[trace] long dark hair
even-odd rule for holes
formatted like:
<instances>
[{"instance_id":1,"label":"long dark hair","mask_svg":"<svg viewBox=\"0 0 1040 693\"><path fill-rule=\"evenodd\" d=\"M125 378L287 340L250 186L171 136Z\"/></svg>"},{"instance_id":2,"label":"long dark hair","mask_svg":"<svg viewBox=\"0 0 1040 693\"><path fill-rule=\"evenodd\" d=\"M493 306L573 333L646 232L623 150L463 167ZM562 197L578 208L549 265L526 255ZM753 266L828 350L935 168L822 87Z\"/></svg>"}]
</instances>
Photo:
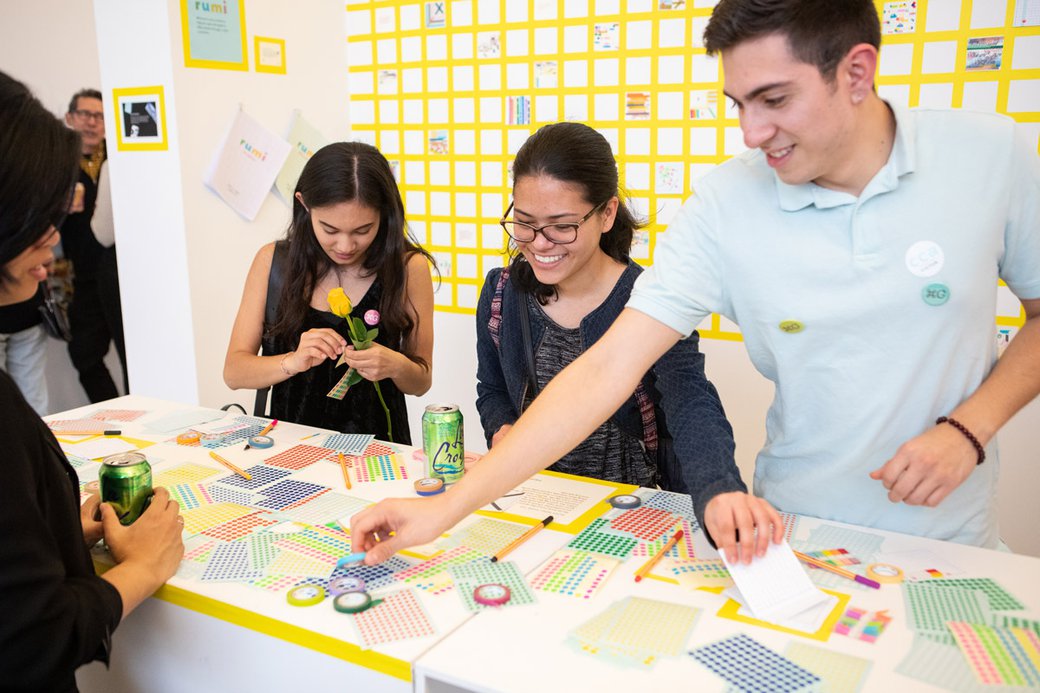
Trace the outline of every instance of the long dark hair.
<instances>
[{"instance_id":1,"label":"long dark hair","mask_svg":"<svg viewBox=\"0 0 1040 693\"><path fill-rule=\"evenodd\" d=\"M524 176L545 176L577 186L583 191L584 200L590 204L599 205L618 195L619 202L613 225L608 232L600 235L599 246L609 257L626 264L630 254L634 231L646 224L637 220L625 203L619 187L617 166L609 143L599 132L584 124L573 122L560 122L541 127L520 147L513 164L513 183ZM520 291L534 294L540 304L545 305L558 296L555 285L542 284L522 254L511 244L510 274Z\"/></svg>"},{"instance_id":2,"label":"long dark hair","mask_svg":"<svg viewBox=\"0 0 1040 693\"><path fill-rule=\"evenodd\" d=\"M834 79L838 64L854 45L865 43L880 48L880 30L877 8L872 0L721 0L714 9L704 33L704 43L710 56L734 47L742 42L772 34L780 34L785 36L793 56L802 62L814 65L829 83Z\"/></svg>"},{"instance_id":3,"label":"long dark hair","mask_svg":"<svg viewBox=\"0 0 1040 693\"><path fill-rule=\"evenodd\" d=\"M60 224L68 208L79 170L80 136L46 110L24 84L0 71L0 280L7 281L11 279L3 267L40 239L50 226Z\"/></svg>"},{"instance_id":4,"label":"long dark hair","mask_svg":"<svg viewBox=\"0 0 1040 693\"><path fill-rule=\"evenodd\" d=\"M289 246L285 279L279 303L278 320L271 328L271 335L280 341L293 342L299 337L312 295L319 280L335 265L317 241L308 209L355 201L380 212L380 225L363 261L362 269L375 274L382 287L380 302L380 332L389 335L391 345L402 344L416 327L407 309L406 282L406 263L417 252L432 261L431 257L412 237L406 226L403 203L389 163L374 146L357 142L341 142L328 145L315 152L303 169L295 189L304 202L294 196L292 221L287 231ZM426 362L415 355L402 352L412 360L425 366Z\"/></svg>"}]
</instances>

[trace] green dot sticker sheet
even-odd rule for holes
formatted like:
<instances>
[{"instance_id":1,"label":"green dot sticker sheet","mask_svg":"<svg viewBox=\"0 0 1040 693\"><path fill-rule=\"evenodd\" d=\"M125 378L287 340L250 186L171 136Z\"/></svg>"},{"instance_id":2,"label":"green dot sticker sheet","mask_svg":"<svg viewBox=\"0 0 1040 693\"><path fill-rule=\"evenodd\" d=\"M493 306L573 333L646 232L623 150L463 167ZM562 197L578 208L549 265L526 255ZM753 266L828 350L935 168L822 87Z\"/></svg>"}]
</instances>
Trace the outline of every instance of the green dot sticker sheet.
<instances>
[{"instance_id":1,"label":"green dot sticker sheet","mask_svg":"<svg viewBox=\"0 0 1040 693\"><path fill-rule=\"evenodd\" d=\"M942 588L934 587L927 583L907 583L902 586L907 608L908 626L917 631L929 633L945 638L948 643L952 643L946 625L946 621L962 621L973 623L987 624L991 622L992 612L986 595L981 590L969 590L957 588Z\"/></svg>"},{"instance_id":2,"label":"green dot sticker sheet","mask_svg":"<svg viewBox=\"0 0 1040 693\"><path fill-rule=\"evenodd\" d=\"M638 542L635 538L617 533L611 533L604 531L609 521L603 518L596 518L567 544L567 548L577 549L581 550L615 557L623 560L629 557Z\"/></svg>"},{"instance_id":3,"label":"green dot sticker sheet","mask_svg":"<svg viewBox=\"0 0 1040 693\"><path fill-rule=\"evenodd\" d=\"M571 631L568 640L584 652L624 665L651 667L660 657L679 657L682 653L701 611L697 608L658 600L635 597L628 597L613 604L605 611Z\"/></svg>"},{"instance_id":4,"label":"green dot sticker sheet","mask_svg":"<svg viewBox=\"0 0 1040 693\"><path fill-rule=\"evenodd\" d=\"M534 596L524 577L513 562L492 562L485 560L477 560L465 564L453 566L450 569L458 594L469 611L473 612L489 609L494 609L534 603ZM510 598L508 602L498 606L482 604L475 601L473 592L483 584L502 584L510 590Z\"/></svg>"},{"instance_id":5,"label":"green dot sticker sheet","mask_svg":"<svg viewBox=\"0 0 1040 693\"><path fill-rule=\"evenodd\" d=\"M971 590L979 590L985 593L989 601L990 608L997 611L1011 611L1024 609L1024 605L992 578L950 578L948 579L933 579L923 583L929 587L940 588L957 588Z\"/></svg>"}]
</instances>

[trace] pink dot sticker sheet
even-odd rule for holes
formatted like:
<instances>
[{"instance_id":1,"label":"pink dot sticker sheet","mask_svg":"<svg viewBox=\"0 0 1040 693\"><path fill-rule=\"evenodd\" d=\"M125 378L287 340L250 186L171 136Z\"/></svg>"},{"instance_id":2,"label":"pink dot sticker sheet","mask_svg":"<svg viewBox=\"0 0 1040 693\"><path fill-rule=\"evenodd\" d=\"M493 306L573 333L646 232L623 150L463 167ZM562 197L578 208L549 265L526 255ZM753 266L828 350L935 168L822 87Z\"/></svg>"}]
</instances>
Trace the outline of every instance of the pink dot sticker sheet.
<instances>
[{"instance_id":1,"label":"pink dot sticker sheet","mask_svg":"<svg viewBox=\"0 0 1040 693\"><path fill-rule=\"evenodd\" d=\"M265 464L272 466L290 470L299 470L307 467L335 453L331 448L299 444L265 460Z\"/></svg>"},{"instance_id":2,"label":"pink dot sticker sheet","mask_svg":"<svg viewBox=\"0 0 1040 693\"><path fill-rule=\"evenodd\" d=\"M946 624L970 667L980 683L988 685L1023 686L1035 687L1040 686L1040 638L1032 631L1020 628L999 628L981 624L951 621Z\"/></svg>"},{"instance_id":3,"label":"pink dot sticker sheet","mask_svg":"<svg viewBox=\"0 0 1040 693\"><path fill-rule=\"evenodd\" d=\"M360 637L362 647L366 649L378 644L433 635L435 630L426 611L411 589L405 589L384 597L382 602L360 613L351 616Z\"/></svg>"}]
</instances>

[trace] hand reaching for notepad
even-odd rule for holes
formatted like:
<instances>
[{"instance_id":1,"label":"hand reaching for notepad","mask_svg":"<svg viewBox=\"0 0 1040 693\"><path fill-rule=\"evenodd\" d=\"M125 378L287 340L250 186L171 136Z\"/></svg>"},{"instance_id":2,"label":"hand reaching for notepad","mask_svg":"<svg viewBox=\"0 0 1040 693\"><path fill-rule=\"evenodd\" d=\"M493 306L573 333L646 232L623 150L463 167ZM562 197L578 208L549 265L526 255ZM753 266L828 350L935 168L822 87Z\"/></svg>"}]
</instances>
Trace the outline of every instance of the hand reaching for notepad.
<instances>
[{"instance_id":1,"label":"hand reaching for notepad","mask_svg":"<svg viewBox=\"0 0 1040 693\"><path fill-rule=\"evenodd\" d=\"M784 526L779 513L764 499L742 492L731 492L717 495L710 500L705 509L705 529L729 562L749 564L754 556L763 557L771 540L778 545L783 539Z\"/></svg>"}]
</instances>

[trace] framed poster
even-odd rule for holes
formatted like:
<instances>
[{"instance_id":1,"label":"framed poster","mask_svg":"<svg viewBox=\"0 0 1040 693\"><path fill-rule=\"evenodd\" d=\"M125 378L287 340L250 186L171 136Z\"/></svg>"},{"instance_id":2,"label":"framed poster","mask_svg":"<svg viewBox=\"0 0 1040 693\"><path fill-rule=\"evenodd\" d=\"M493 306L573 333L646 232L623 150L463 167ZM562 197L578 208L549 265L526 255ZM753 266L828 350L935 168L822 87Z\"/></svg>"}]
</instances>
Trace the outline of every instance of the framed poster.
<instances>
[{"instance_id":1,"label":"framed poster","mask_svg":"<svg viewBox=\"0 0 1040 693\"><path fill-rule=\"evenodd\" d=\"M254 53L255 71L264 73L286 74L285 40L277 38L254 36Z\"/></svg>"},{"instance_id":2,"label":"framed poster","mask_svg":"<svg viewBox=\"0 0 1040 693\"><path fill-rule=\"evenodd\" d=\"M163 85L154 86L113 89L112 103L114 104L117 151L163 151L168 149Z\"/></svg>"},{"instance_id":3,"label":"framed poster","mask_svg":"<svg viewBox=\"0 0 1040 693\"><path fill-rule=\"evenodd\" d=\"M244 0L180 0L185 67L248 71L248 60L245 23Z\"/></svg>"}]
</instances>

